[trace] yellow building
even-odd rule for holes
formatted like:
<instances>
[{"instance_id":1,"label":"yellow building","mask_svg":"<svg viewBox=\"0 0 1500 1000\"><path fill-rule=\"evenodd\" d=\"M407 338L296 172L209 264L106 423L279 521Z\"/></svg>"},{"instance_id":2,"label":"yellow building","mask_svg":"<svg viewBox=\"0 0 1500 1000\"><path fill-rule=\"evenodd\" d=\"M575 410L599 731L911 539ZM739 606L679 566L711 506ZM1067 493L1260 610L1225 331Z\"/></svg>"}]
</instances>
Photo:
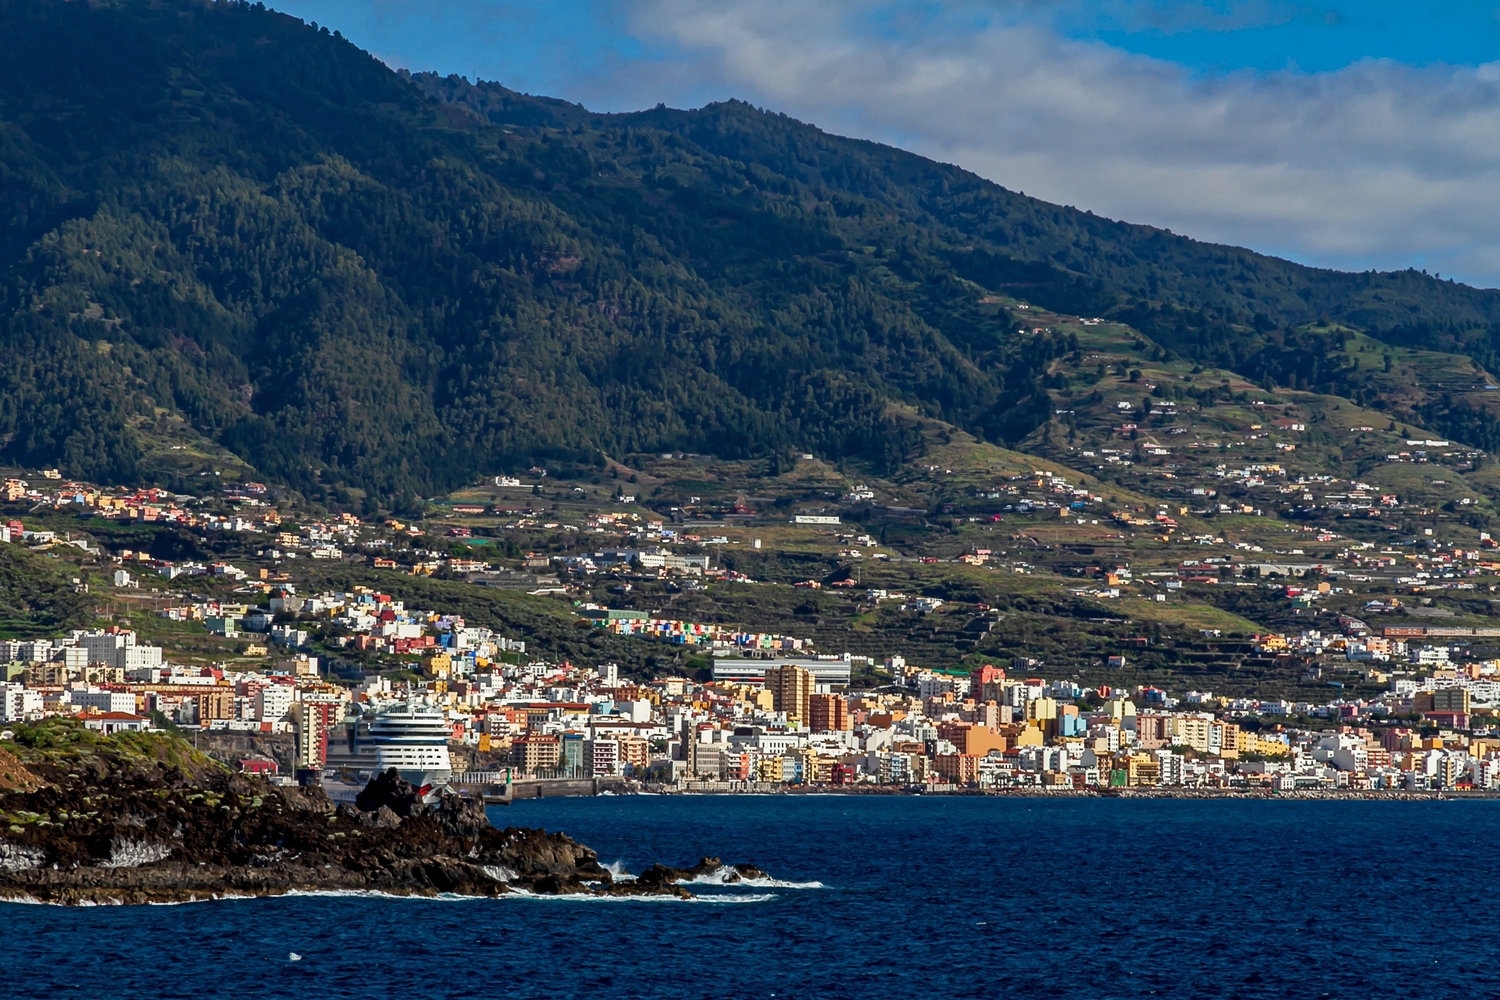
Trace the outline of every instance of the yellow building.
<instances>
[{"instance_id":1,"label":"yellow building","mask_svg":"<svg viewBox=\"0 0 1500 1000\"><path fill-rule=\"evenodd\" d=\"M808 719L810 699L815 689L814 676L810 671L794 665L786 664L766 669L765 688L772 694L774 711L785 713L789 721L801 723Z\"/></svg>"},{"instance_id":2,"label":"yellow building","mask_svg":"<svg viewBox=\"0 0 1500 1000\"><path fill-rule=\"evenodd\" d=\"M1028 724L1026 725L1014 725L1007 727L999 727L999 731L1006 734L1011 748L1033 746L1037 747L1045 745L1045 738L1043 730L1037 724Z\"/></svg>"},{"instance_id":3,"label":"yellow building","mask_svg":"<svg viewBox=\"0 0 1500 1000\"><path fill-rule=\"evenodd\" d=\"M1026 709L1026 719L1034 721L1051 721L1056 720L1058 713L1058 704L1055 699L1048 697L1027 700Z\"/></svg>"},{"instance_id":4,"label":"yellow building","mask_svg":"<svg viewBox=\"0 0 1500 1000\"><path fill-rule=\"evenodd\" d=\"M759 782L778 783L783 781L783 766L781 757L771 756L763 756L756 761L756 777Z\"/></svg>"},{"instance_id":5,"label":"yellow building","mask_svg":"<svg viewBox=\"0 0 1500 1000\"><path fill-rule=\"evenodd\" d=\"M832 769L835 762L832 758L819 755L809 748L803 747L798 747L790 749L790 755L801 761L803 781L809 784L827 784L832 782Z\"/></svg>"},{"instance_id":6,"label":"yellow building","mask_svg":"<svg viewBox=\"0 0 1500 1000\"><path fill-rule=\"evenodd\" d=\"M741 696L741 701L749 708L768 712L775 711L774 696L771 691L764 689L746 689Z\"/></svg>"},{"instance_id":7,"label":"yellow building","mask_svg":"<svg viewBox=\"0 0 1500 1000\"><path fill-rule=\"evenodd\" d=\"M1241 731L1237 724L1219 721L1214 721L1211 726L1210 739L1210 747L1216 747L1218 755L1225 759L1237 759L1240 753Z\"/></svg>"},{"instance_id":8,"label":"yellow building","mask_svg":"<svg viewBox=\"0 0 1500 1000\"><path fill-rule=\"evenodd\" d=\"M554 769L559 765L561 747L559 737L551 734L532 734L512 740L512 762L529 772Z\"/></svg>"},{"instance_id":9,"label":"yellow building","mask_svg":"<svg viewBox=\"0 0 1500 1000\"><path fill-rule=\"evenodd\" d=\"M1131 754L1124 762L1128 783L1132 786L1146 786L1155 785L1160 782L1160 764L1155 756L1148 754Z\"/></svg>"},{"instance_id":10,"label":"yellow building","mask_svg":"<svg viewBox=\"0 0 1500 1000\"><path fill-rule=\"evenodd\" d=\"M1203 715L1175 715L1170 717L1171 731L1169 740L1171 744L1188 747L1202 754L1210 754L1210 745L1212 717Z\"/></svg>"},{"instance_id":11,"label":"yellow building","mask_svg":"<svg viewBox=\"0 0 1500 1000\"><path fill-rule=\"evenodd\" d=\"M1500 753L1500 740L1491 739L1474 739L1470 741L1469 748L1470 754L1477 759L1483 760L1496 753Z\"/></svg>"},{"instance_id":12,"label":"yellow building","mask_svg":"<svg viewBox=\"0 0 1500 1000\"><path fill-rule=\"evenodd\" d=\"M620 763L630 765L642 773L650 765L651 751L649 740L638 737L624 737L619 740Z\"/></svg>"},{"instance_id":13,"label":"yellow building","mask_svg":"<svg viewBox=\"0 0 1500 1000\"><path fill-rule=\"evenodd\" d=\"M1258 651L1265 652L1281 652L1287 650L1288 644L1284 636L1271 634L1257 637L1253 640Z\"/></svg>"},{"instance_id":14,"label":"yellow building","mask_svg":"<svg viewBox=\"0 0 1500 1000\"><path fill-rule=\"evenodd\" d=\"M451 672L451 655L445 652L438 652L423 658L421 662L424 672L429 676L439 678L447 678Z\"/></svg>"},{"instance_id":15,"label":"yellow building","mask_svg":"<svg viewBox=\"0 0 1500 1000\"><path fill-rule=\"evenodd\" d=\"M1253 753L1262 756L1281 756L1288 755L1290 751L1287 744L1279 740L1263 737L1258 734L1242 730L1239 735L1238 748L1241 754Z\"/></svg>"}]
</instances>

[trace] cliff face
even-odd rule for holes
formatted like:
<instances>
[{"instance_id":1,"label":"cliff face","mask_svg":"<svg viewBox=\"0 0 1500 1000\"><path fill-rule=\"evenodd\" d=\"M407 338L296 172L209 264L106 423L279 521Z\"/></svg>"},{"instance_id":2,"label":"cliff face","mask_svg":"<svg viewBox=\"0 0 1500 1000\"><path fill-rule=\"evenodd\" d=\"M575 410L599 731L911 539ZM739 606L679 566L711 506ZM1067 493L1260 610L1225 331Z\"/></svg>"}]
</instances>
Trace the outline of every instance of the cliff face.
<instances>
[{"instance_id":1,"label":"cliff face","mask_svg":"<svg viewBox=\"0 0 1500 1000\"><path fill-rule=\"evenodd\" d=\"M363 890L405 895L457 894L495 897L507 892L689 895L672 881L615 882L592 850L564 835L532 829L492 827L479 803L450 794L424 806L411 787L392 771L372 781L356 807L334 806L319 789L283 788L227 771L170 736L134 734L105 739L72 724L55 721L19 730L14 744L0 744L0 896L60 903L178 901L228 895L273 895L293 891Z\"/></svg>"}]
</instances>

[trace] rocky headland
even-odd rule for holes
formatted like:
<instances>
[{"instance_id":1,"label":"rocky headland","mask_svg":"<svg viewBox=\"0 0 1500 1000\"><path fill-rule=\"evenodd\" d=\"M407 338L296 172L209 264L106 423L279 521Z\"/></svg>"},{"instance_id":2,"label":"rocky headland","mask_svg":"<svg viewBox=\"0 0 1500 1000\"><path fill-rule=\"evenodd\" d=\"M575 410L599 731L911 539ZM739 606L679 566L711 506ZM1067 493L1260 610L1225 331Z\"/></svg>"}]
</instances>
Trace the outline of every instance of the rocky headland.
<instances>
[{"instance_id":1,"label":"rocky headland","mask_svg":"<svg viewBox=\"0 0 1500 1000\"><path fill-rule=\"evenodd\" d=\"M320 789L288 787L232 772L173 735L134 732L105 738L65 719L14 727L0 746L0 898L65 904L177 902L221 897L275 895L296 891L364 891L414 896L532 894L654 895L692 897L681 883L716 871L724 881L765 875L753 866L725 867L710 857L687 869L655 865L634 879L616 878L600 864L596 852L561 833L491 825L480 802L449 793L427 804L393 771L372 780L353 806L332 803Z\"/></svg>"}]
</instances>

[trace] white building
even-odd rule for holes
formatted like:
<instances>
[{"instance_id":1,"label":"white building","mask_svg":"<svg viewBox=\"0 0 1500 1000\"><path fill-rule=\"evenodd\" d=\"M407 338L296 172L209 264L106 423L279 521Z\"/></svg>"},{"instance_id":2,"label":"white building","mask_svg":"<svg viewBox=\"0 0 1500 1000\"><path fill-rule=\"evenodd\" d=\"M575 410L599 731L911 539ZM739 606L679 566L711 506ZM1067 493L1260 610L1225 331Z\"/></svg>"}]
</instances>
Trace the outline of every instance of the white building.
<instances>
[{"instance_id":1,"label":"white building","mask_svg":"<svg viewBox=\"0 0 1500 1000\"><path fill-rule=\"evenodd\" d=\"M257 721L264 723L274 723L284 718L290 709L295 696L295 690L291 685L271 684L259 689L255 696L255 716Z\"/></svg>"},{"instance_id":2,"label":"white building","mask_svg":"<svg viewBox=\"0 0 1500 1000\"><path fill-rule=\"evenodd\" d=\"M43 696L40 691L28 689L19 683L0 682L0 721L9 722L17 722L41 717L43 710Z\"/></svg>"},{"instance_id":3,"label":"white building","mask_svg":"<svg viewBox=\"0 0 1500 1000\"><path fill-rule=\"evenodd\" d=\"M45 639L10 641L0 641L0 662L15 662L42 663L50 659L53 649L51 640Z\"/></svg>"},{"instance_id":4,"label":"white building","mask_svg":"<svg viewBox=\"0 0 1500 1000\"><path fill-rule=\"evenodd\" d=\"M94 688L75 688L69 692L69 702L80 707L104 713L115 713L134 714L136 710L136 698L134 694L127 692L105 690Z\"/></svg>"},{"instance_id":5,"label":"white building","mask_svg":"<svg viewBox=\"0 0 1500 1000\"><path fill-rule=\"evenodd\" d=\"M132 714L111 712L83 717L83 722L86 727L100 732L106 735L110 735L121 732L141 732L151 728L149 720L143 717Z\"/></svg>"},{"instance_id":6,"label":"white building","mask_svg":"<svg viewBox=\"0 0 1500 1000\"><path fill-rule=\"evenodd\" d=\"M1449 650L1445 647L1433 647L1429 646L1410 651L1408 655L1411 663L1419 665L1446 665L1449 661Z\"/></svg>"},{"instance_id":7,"label":"white building","mask_svg":"<svg viewBox=\"0 0 1500 1000\"><path fill-rule=\"evenodd\" d=\"M921 671L915 678L918 696L924 700L941 696L952 690L951 678L926 671Z\"/></svg>"},{"instance_id":8,"label":"white building","mask_svg":"<svg viewBox=\"0 0 1500 1000\"><path fill-rule=\"evenodd\" d=\"M117 662L112 666L121 667L127 670L144 671L153 671L160 670L163 665L163 651L161 647L151 646L131 646L119 651Z\"/></svg>"},{"instance_id":9,"label":"white building","mask_svg":"<svg viewBox=\"0 0 1500 1000\"><path fill-rule=\"evenodd\" d=\"M612 739L594 739L588 741L586 749L587 772L589 776L614 775L620 773L621 764L618 740Z\"/></svg>"},{"instance_id":10,"label":"white building","mask_svg":"<svg viewBox=\"0 0 1500 1000\"><path fill-rule=\"evenodd\" d=\"M111 633L101 632L84 632L75 634L77 648L85 651L87 664L101 664L111 667L129 670L149 670L159 668L163 665L163 652L160 647L138 645L136 633L129 631Z\"/></svg>"},{"instance_id":11,"label":"white building","mask_svg":"<svg viewBox=\"0 0 1500 1000\"><path fill-rule=\"evenodd\" d=\"M80 677L90 661L88 651L82 647L74 646L67 646L57 649L54 653L52 659L63 664L64 671L68 677L75 678Z\"/></svg>"},{"instance_id":12,"label":"white building","mask_svg":"<svg viewBox=\"0 0 1500 1000\"><path fill-rule=\"evenodd\" d=\"M617 703L615 709L617 714L631 722L639 724L651 722L652 706L651 701L644 699L639 700Z\"/></svg>"}]
</instances>

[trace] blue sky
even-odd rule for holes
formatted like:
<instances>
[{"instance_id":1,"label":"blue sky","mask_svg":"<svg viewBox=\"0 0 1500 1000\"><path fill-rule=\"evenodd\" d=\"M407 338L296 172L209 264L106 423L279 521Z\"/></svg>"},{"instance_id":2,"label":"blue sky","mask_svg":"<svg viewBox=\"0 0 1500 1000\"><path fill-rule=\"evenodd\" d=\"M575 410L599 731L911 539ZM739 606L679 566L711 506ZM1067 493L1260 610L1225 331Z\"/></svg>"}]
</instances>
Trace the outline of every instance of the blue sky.
<instances>
[{"instance_id":1,"label":"blue sky","mask_svg":"<svg viewBox=\"0 0 1500 1000\"><path fill-rule=\"evenodd\" d=\"M1135 53L1171 61L1203 72L1300 70L1312 72L1335 70L1370 57L1418 65L1437 63L1476 65L1500 59L1500 0L1374 0L1302 3L1244 0L1192 3L1146 0L1080 2L1041 0L1030 3L923 3L871 6L870 20L891 32L918 29L955 13L973 24L1040 22L1070 38L1094 40ZM428 68L500 79L521 90L567 85L570 64L607 58L630 59L669 56L645 32L633 33L627 5L589 0L567 0L530 4L488 0L281 0L278 9L339 28L364 48L400 53Z\"/></svg>"},{"instance_id":2,"label":"blue sky","mask_svg":"<svg viewBox=\"0 0 1500 1000\"><path fill-rule=\"evenodd\" d=\"M1120 10L1098 13L1103 4L1088 5L1093 11L1072 14L1063 29L1076 36L1092 38L1137 53L1164 59L1209 72L1244 69L1274 71L1292 68L1312 72L1336 70L1364 59L1386 59L1414 65L1436 64L1477 65L1500 58L1500 3L1445 0L1364 0L1358 3L1133 3Z\"/></svg>"},{"instance_id":3,"label":"blue sky","mask_svg":"<svg viewBox=\"0 0 1500 1000\"><path fill-rule=\"evenodd\" d=\"M838 132L889 142L969 168L1015 190L1206 239L1240 244L1314 264L1353 269L1418 266L1483 285L1500 284L1500 1L1290 0L954 0L556 0L547 4L491 0L277 0L279 9L335 28L394 66L455 72L612 111L740 97Z\"/></svg>"}]
</instances>

